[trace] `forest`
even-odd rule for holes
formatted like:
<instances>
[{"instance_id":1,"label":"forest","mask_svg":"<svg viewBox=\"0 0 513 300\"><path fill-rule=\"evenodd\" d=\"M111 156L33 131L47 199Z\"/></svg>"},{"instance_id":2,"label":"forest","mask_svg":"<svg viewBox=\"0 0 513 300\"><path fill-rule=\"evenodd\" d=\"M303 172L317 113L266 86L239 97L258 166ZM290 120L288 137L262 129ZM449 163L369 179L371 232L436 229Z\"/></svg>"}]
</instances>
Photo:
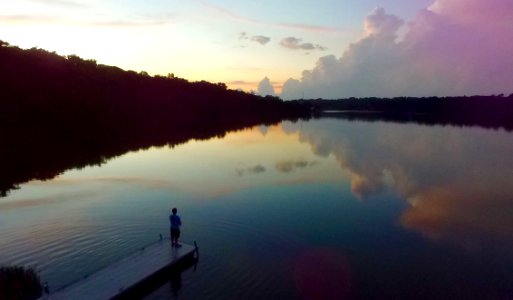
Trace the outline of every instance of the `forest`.
<instances>
[{"instance_id":1,"label":"forest","mask_svg":"<svg viewBox=\"0 0 513 300\"><path fill-rule=\"evenodd\" d=\"M93 60L83 59L75 55L63 56L38 48L24 49L0 41L0 166L0 196L4 196L19 184L34 179L50 179L68 169L104 163L108 159L128 152L155 146L172 146L194 139L206 139L216 136L223 136L227 131L237 130L261 124L274 124L284 119L295 120L309 117L309 110L298 103L284 102L276 97L262 97L248 93L228 89L224 83L192 82L173 76L150 76L145 72L126 71L116 67L99 64Z\"/></svg>"},{"instance_id":2,"label":"forest","mask_svg":"<svg viewBox=\"0 0 513 300\"><path fill-rule=\"evenodd\" d=\"M352 120L381 121L435 125L470 126L479 126L485 128L513 130L513 94L506 96L501 94L485 96L437 97L407 97L385 98L353 98L333 100L315 99L294 101L299 104L311 108L312 116L316 118L323 117L334 117Z\"/></svg>"}]
</instances>

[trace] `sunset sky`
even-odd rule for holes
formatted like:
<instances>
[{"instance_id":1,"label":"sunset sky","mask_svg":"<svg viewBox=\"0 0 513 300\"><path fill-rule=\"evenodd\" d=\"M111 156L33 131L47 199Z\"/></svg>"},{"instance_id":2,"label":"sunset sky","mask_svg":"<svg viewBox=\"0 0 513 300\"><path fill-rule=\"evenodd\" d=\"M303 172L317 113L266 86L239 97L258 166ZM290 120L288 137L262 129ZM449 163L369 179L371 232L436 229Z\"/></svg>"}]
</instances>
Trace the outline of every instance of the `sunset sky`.
<instances>
[{"instance_id":1,"label":"sunset sky","mask_svg":"<svg viewBox=\"0 0 513 300\"><path fill-rule=\"evenodd\" d=\"M151 74L173 74L187 79L227 83L229 87L272 93L270 83L277 94L282 94L283 98L318 97L329 98L359 96L414 96L512 93L513 86L513 0L362 0L358 1L340 0L296 1L186 0L119 1L111 0L0 0L0 39L23 48L40 47L63 55L74 54L106 64L139 71L145 70Z\"/></svg>"}]
</instances>

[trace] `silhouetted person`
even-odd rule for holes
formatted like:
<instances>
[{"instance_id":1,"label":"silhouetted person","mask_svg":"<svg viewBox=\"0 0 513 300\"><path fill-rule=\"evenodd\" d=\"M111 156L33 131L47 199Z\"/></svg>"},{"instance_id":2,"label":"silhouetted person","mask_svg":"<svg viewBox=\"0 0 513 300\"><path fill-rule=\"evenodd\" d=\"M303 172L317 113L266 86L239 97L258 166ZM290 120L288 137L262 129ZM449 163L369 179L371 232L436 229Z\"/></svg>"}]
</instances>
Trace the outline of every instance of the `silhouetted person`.
<instances>
[{"instance_id":1,"label":"silhouetted person","mask_svg":"<svg viewBox=\"0 0 513 300\"><path fill-rule=\"evenodd\" d=\"M182 225L180 217L177 214L177 209L173 207L172 212L173 213L169 216L170 224L170 230L171 242L172 246L178 247L182 247L181 246L178 242L178 240L180 236L180 226Z\"/></svg>"}]
</instances>

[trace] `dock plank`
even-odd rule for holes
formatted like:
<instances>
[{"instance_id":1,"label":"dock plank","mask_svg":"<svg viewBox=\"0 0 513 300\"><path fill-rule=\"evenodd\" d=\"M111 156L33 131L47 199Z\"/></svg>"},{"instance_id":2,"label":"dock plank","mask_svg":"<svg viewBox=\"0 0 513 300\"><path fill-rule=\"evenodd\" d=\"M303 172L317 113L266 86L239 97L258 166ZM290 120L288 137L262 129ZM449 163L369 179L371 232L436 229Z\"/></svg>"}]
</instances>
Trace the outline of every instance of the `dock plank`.
<instances>
[{"instance_id":1,"label":"dock plank","mask_svg":"<svg viewBox=\"0 0 513 300\"><path fill-rule=\"evenodd\" d=\"M123 291L135 285L159 271L176 263L182 259L190 255L195 251L195 247L190 245L184 244L179 248L172 248L169 239L165 239L143 249L136 253L103 269L74 284L40 299L57 300L82 299L92 300L96 299L101 300L111 299Z\"/></svg>"}]
</instances>

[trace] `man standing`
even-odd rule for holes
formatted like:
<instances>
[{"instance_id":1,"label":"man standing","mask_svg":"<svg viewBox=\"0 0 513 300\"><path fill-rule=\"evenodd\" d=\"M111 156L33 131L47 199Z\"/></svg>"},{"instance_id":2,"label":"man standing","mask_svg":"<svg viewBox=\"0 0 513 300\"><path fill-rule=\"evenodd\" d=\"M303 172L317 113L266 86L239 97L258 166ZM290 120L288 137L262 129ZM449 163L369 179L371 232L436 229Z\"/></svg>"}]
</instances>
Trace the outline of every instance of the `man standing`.
<instances>
[{"instance_id":1,"label":"man standing","mask_svg":"<svg viewBox=\"0 0 513 300\"><path fill-rule=\"evenodd\" d=\"M177 209L173 207L172 212L173 213L169 216L170 224L170 231L171 241L172 247L181 247L181 246L178 242L178 240L180 236L180 226L182 225L180 217L177 214Z\"/></svg>"}]
</instances>

